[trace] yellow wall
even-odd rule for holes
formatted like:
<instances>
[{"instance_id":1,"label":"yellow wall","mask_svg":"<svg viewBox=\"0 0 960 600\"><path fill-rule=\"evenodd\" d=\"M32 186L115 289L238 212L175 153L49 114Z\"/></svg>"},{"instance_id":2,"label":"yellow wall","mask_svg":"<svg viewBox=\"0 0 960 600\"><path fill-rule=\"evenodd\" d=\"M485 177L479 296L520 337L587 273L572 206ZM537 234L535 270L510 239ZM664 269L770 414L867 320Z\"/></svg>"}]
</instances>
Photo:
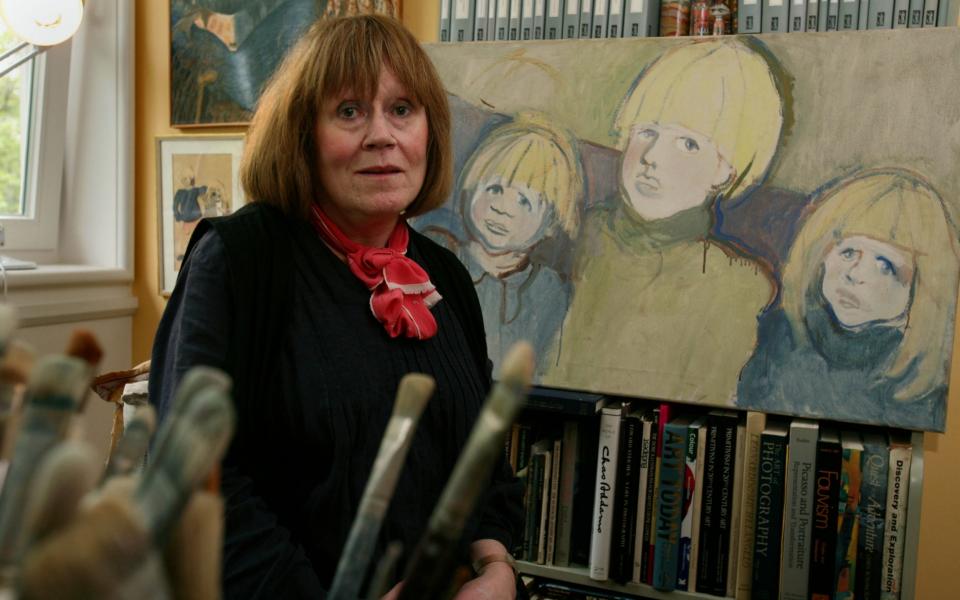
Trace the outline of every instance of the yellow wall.
<instances>
[{"instance_id":1,"label":"yellow wall","mask_svg":"<svg viewBox=\"0 0 960 600\"><path fill-rule=\"evenodd\" d=\"M154 332L165 302L158 292L157 207L155 137L183 133L232 133L243 129L177 130L169 127L169 72L168 1L136 0L136 73L136 163L135 272L134 291L140 302L133 321L133 363L149 358ZM947 427L949 435L927 434L926 467L916 597L923 600L955 597L951 580L960 564L957 554L960 548L960 512L956 508L960 494L960 466L960 405L960 347L955 347ZM419 39L429 42L437 41L438 5L434 0L405 0L402 20Z\"/></svg>"}]
</instances>

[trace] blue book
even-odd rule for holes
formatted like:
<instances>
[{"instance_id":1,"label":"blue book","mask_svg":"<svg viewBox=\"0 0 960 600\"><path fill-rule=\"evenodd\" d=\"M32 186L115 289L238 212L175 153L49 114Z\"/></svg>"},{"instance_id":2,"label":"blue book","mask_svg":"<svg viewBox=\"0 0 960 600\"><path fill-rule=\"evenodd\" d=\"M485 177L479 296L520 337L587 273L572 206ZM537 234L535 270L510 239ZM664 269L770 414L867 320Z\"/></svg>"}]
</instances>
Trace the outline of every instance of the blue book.
<instances>
[{"instance_id":1,"label":"blue book","mask_svg":"<svg viewBox=\"0 0 960 600\"><path fill-rule=\"evenodd\" d=\"M680 543L680 536L683 511L684 487L686 459L686 448L689 418L679 417L668 422L663 429L662 453L660 465L654 555L653 588L668 592L676 589Z\"/></svg>"},{"instance_id":2,"label":"blue book","mask_svg":"<svg viewBox=\"0 0 960 600\"><path fill-rule=\"evenodd\" d=\"M524 408L560 413L573 416L592 416L598 413L606 403L608 397L598 394L583 392L555 389L540 387L534 387L530 390Z\"/></svg>"},{"instance_id":3,"label":"blue book","mask_svg":"<svg viewBox=\"0 0 960 600\"><path fill-rule=\"evenodd\" d=\"M855 597L859 600L879 599L881 595L881 583L883 575L883 546L886 505L887 483L889 468L889 452L887 441L883 435L876 433L868 433L863 436L864 449L861 458L862 483L859 509L860 513L860 530L858 540Z\"/></svg>"},{"instance_id":4,"label":"blue book","mask_svg":"<svg viewBox=\"0 0 960 600\"><path fill-rule=\"evenodd\" d=\"M752 583L752 597L756 600L777 600L779 596L779 580L785 475L788 432L783 424L774 424L767 427L761 435L761 440L757 486Z\"/></svg>"}]
</instances>

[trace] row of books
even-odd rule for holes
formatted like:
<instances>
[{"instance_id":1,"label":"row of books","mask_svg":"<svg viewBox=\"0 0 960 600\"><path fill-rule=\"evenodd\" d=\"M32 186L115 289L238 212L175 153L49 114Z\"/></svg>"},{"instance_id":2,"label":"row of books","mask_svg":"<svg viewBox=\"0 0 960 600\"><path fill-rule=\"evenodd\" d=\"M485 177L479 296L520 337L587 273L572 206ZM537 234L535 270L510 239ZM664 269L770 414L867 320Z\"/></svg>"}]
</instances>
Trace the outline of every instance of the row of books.
<instances>
[{"instance_id":1,"label":"row of books","mask_svg":"<svg viewBox=\"0 0 960 600\"><path fill-rule=\"evenodd\" d=\"M930 27L947 25L950 0L440 0L439 40L443 42L534 40L670 36L703 34L826 31Z\"/></svg>"},{"instance_id":2,"label":"row of books","mask_svg":"<svg viewBox=\"0 0 960 600\"><path fill-rule=\"evenodd\" d=\"M899 594L911 451L909 439L895 436L889 440L877 432L837 431L811 421L769 422L765 414L716 411L705 413L679 412L675 405L601 401L601 418L527 419L517 424L507 444L511 463L525 482L525 523L523 540L514 551L519 560L554 566L584 565L592 580L647 584L664 591L685 590L725 597L804 599L834 598L897 598Z\"/></svg>"}]
</instances>

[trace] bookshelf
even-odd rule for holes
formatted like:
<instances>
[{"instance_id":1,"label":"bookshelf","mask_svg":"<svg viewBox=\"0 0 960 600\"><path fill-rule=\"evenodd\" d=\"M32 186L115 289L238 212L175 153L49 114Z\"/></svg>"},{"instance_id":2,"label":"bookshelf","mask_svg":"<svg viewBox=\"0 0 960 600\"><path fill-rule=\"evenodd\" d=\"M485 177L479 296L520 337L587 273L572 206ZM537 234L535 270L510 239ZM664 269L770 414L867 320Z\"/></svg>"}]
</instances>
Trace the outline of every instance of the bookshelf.
<instances>
[{"instance_id":1,"label":"bookshelf","mask_svg":"<svg viewBox=\"0 0 960 600\"><path fill-rule=\"evenodd\" d=\"M653 600L715 600L720 597L704 594L681 591L663 592L656 590L650 586L630 583L623 585L611 582L601 582L590 579L586 567L558 567L541 565L524 561L517 561L518 571L522 574L565 582L587 587L591 587Z\"/></svg>"},{"instance_id":2,"label":"bookshelf","mask_svg":"<svg viewBox=\"0 0 960 600\"><path fill-rule=\"evenodd\" d=\"M643 599L660 600L703 600L734 597L719 596L710 594L678 590L666 592L658 590L649 585L632 583L621 584L611 581L598 581L590 578L588 566L575 564L564 567L521 560L517 560L517 569L523 575L577 585ZM916 596L916 581L918 561L920 522L923 490L924 464L924 432L912 432L910 436L912 451L908 488L909 500L904 543L900 598L904 600L915 600ZM541 404L526 408L524 416L528 419L537 419L533 415L539 413L548 414L555 418L562 416L573 419L592 419L581 412L575 413L564 410L547 409ZM678 403L671 403L675 409L697 409L696 405L686 405ZM834 423L842 427L844 423Z\"/></svg>"}]
</instances>

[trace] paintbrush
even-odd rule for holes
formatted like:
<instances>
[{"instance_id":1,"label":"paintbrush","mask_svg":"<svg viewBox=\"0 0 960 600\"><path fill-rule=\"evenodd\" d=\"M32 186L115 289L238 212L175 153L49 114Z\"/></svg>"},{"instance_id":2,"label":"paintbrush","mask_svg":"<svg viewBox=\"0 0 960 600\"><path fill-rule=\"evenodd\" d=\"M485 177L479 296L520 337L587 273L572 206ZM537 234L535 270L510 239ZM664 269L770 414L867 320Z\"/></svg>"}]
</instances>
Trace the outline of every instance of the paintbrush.
<instances>
[{"instance_id":1,"label":"paintbrush","mask_svg":"<svg viewBox=\"0 0 960 600\"><path fill-rule=\"evenodd\" d=\"M14 400L17 386L25 381L31 364L23 365L21 360L23 356L22 352L15 350L11 352L15 343L12 338L17 325L16 310L10 305L0 305L0 451L3 447L3 441L6 437L7 425L15 409Z\"/></svg>"},{"instance_id":2,"label":"paintbrush","mask_svg":"<svg viewBox=\"0 0 960 600\"><path fill-rule=\"evenodd\" d=\"M234 412L228 392L230 381L227 376L213 369L198 366L186 374L176 396L171 412L163 422L158 433L158 443L134 495L135 503L141 511L157 547L162 547L192 493L199 488L223 456L235 426Z\"/></svg>"},{"instance_id":3,"label":"paintbrush","mask_svg":"<svg viewBox=\"0 0 960 600\"><path fill-rule=\"evenodd\" d=\"M13 455L0 497L0 568L13 566L20 554L21 532L25 507L29 500L28 491L34 474L48 452L59 442L65 439L73 416L81 398L86 391L90 378L89 364L77 358L68 356L50 356L40 360L30 377L24 404L21 427L17 438Z\"/></svg>"},{"instance_id":4,"label":"paintbrush","mask_svg":"<svg viewBox=\"0 0 960 600\"><path fill-rule=\"evenodd\" d=\"M420 417L435 388L433 377L413 372L403 377L398 387L393 412L383 437L355 519L342 552L328 597L332 600L356 600L372 556L382 523L388 508Z\"/></svg>"},{"instance_id":5,"label":"paintbrush","mask_svg":"<svg viewBox=\"0 0 960 600\"><path fill-rule=\"evenodd\" d=\"M6 345L4 354L0 362L0 459L8 460L13 450L13 444L19 422L20 402L22 398L22 391L32 369L34 361L34 352L29 346L18 340L11 340Z\"/></svg>"},{"instance_id":6,"label":"paintbrush","mask_svg":"<svg viewBox=\"0 0 960 600\"><path fill-rule=\"evenodd\" d=\"M156 420L155 410L150 404L146 404L137 407L133 416L124 428L123 435L111 455L103 475L103 482L112 477L126 475L134 471L142 462L154 432Z\"/></svg>"},{"instance_id":7,"label":"paintbrush","mask_svg":"<svg viewBox=\"0 0 960 600\"><path fill-rule=\"evenodd\" d=\"M368 600L379 600L389 591L393 572L402 554L402 543L398 541L393 541L388 544L384 554L378 564L372 577L367 596Z\"/></svg>"},{"instance_id":8,"label":"paintbrush","mask_svg":"<svg viewBox=\"0 0 960 600\"><path fill-rule=\"evenodd\" d=\"M24 542L18 544L22 550L66 526L74 519L80 507L81 499L96 486L100 469L94 451L85 443L78 441L66 441L59 444L50 451L36 474L29 493L31 504L25 508L25 526L22 531L26 537Z\"/></svg>"},{"instance_id":9,"label":"paintbrush","mask_svg":"<svg viewBox=\"0 0 960 600\"><path fill-rule=\"evenodd\" d=\"M89 385L95 374L103 354L102 349L92 332L82 329L77 329L72 332L65 354L82 360L88 365L88 377L84 383L84 391L78 395L78 412L82 412L85 407Z\"/></svg>"},{"instance_id":10,"label":"paintbrush","mask_svg":"<svg viewBox=\"0 0 960 600\"><path fill-rule=\"evenodd\" d=\"M504 438L524 401L532 378L534 358L531 346L524 341L511 346L503 362L500 381L496 383L487 399L429 521L427 532L420 541L408 566L400 596L400 600L419 600L436 597L448 590L455 568L457 550L465 525L475 506L477 499L488 485L494 464L503 451Z\"/></svg>"}]
</instances>

